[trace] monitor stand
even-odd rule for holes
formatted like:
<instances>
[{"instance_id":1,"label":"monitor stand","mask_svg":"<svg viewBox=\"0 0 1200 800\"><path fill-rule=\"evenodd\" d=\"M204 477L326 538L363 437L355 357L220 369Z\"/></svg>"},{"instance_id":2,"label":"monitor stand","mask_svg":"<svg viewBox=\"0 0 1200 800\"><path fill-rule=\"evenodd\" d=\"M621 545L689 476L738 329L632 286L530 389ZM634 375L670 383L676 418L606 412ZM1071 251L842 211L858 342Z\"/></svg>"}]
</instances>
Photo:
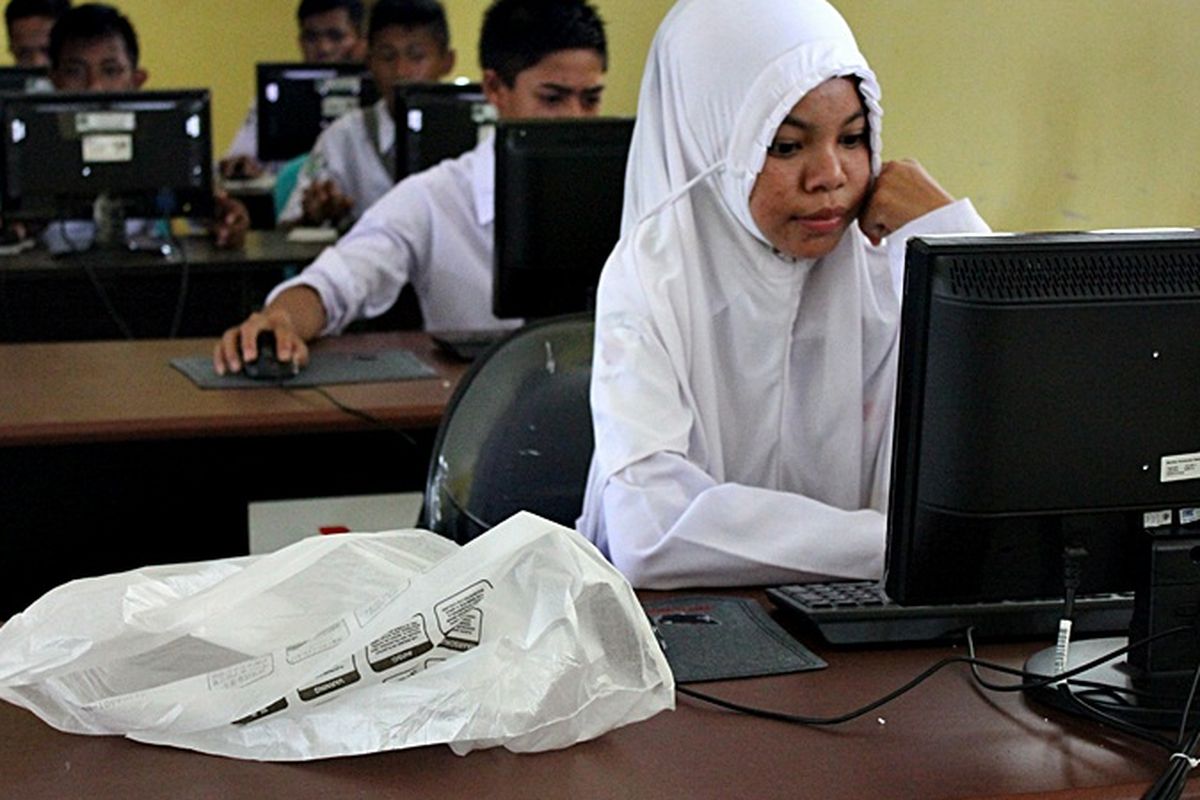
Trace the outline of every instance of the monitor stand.
<instances>
[{"instance_id":1,"label":"monitor stand","mask_svg":"<svg viewBox=\"0 0 1200 800\"><path fill-rule=\"evenodd\" d=\"M1151 728L1178 728L1200 659L1200 639L1197 635L1197 599L1200 595L1200 536L1194 528L1179 527L1149 531L1136 578L1134 612L1130 627L1130 637L1083 640L1069 643L1067 670L1072 669L1125 647L1131 641L1140 641L1173 631L1120 657L1072 678L1071 682L1090 681L1115 688L1111 691L1072 685L1071 692L1086 699L1088 703L1125 722ZM1084 713L1059 683L1027 691L1032 698L1075 714ZM1026 671L1046 677L1057 675L1056 650L1052 646L1035 654L1026 663ZM1189 717L1193 724L1200 723L1200 706L1196 706Z\"/></svg>"},{"instance_id":2,"label":"monitor stand","mask_svg":"<svg viewBox=\"0 0 1200 800\"><path fill-rule=\"evenodd\" d=\"M1191 675L1181 682L1173 678L1157 679L1137 675L1122 656L1072 678L1072 682L1087 681L1117 687L1122 691L1106 692L1075 684L1070 687L1071 693L1085 700L1090 705L1129 724L1158 729L1178 729L1187 696ZM1070 645L1067 669L1074 668L1126 646L1129 640L1123 637L1077 640ZM1051 684L1025 691L1035 701L1075 715L1083 713L1080 708L1062 689L1060 684ZM1026 672L1046 677L1057 675L1055 647L1050 647L1037 652L1025 664ZM1200 722L1200 707L1189 716L1193 722Z\"/></svg>"},{"instance_id":3,"label":"monitor stand","mask_svg":"<svg viewBox=\"0 0 1200 800\"><path fill-rule=\"evenodd\" d=\"M95 225L95 235L93 248L114 251L141 252L160 253L164 258L168 258L174 253L175 247L168 239L151 234L141 233L130 235L127 228L127 216L125 206L120 198L102 192L93 203L93 221Z\"/></svg>"}]
</instances>

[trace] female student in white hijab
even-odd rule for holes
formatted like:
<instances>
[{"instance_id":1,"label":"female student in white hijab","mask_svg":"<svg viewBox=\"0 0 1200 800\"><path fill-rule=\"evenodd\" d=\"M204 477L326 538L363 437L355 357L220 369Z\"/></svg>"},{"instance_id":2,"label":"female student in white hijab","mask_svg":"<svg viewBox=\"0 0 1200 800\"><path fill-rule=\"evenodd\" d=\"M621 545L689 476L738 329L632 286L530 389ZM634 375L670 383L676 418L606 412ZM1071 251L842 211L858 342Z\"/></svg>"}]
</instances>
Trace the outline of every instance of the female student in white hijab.
<instances>
[{"instance_id":1,"label":"female student in white hijab","mask_svg":"<svg viewBox=\"0 0 1200 800\"><path fill-rule=\"evenodd\" d=\"M604 270L598 294L591 397L596 445L579 527L636 586L654 588L785 583L831 577L874 578L882 572L904 239L912 234L986 231L986 225L967 200L954 201L915 161L880 163L880 89L846 22L825 0L679 0L655 36L642 85L627 177L622 237Z\"/></svg>"}]
</instances>

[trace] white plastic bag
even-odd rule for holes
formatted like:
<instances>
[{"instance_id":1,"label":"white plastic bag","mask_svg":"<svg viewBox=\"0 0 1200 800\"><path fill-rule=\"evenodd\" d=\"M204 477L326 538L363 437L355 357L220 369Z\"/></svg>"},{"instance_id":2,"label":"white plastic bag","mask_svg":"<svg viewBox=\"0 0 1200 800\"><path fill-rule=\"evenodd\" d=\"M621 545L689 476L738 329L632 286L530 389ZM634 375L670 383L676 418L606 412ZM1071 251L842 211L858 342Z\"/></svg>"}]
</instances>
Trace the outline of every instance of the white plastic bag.
<instances>
[{"instance_id":1,"label":"white plastic bag","mask_svg":"<svg viewBox=\"0 0 1200 800\"><path fill-rule=\"evenodd\" d=\"M29 709L51 725L67 732L125 735L135 740L254 760L300 760L448 742L457 753L498 744L519 752L561 748L674 706L674 679L630 585L579 534L530 514L519 514L463 548L423 530L310 538L266 556L156 567L68 583L50 592L0 628L0 697Z\"/></svg>"}]
</instances>

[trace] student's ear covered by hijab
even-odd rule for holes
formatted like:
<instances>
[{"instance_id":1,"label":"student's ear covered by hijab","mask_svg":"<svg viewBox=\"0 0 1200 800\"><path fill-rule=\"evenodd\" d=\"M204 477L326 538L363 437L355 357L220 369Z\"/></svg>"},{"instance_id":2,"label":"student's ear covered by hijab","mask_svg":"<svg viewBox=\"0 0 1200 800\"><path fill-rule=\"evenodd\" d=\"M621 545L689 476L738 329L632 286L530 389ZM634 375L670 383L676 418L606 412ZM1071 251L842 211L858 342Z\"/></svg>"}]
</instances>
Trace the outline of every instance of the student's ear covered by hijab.
<instances>
[{"instance_id":1,"label":"student's ear covered by hijab","mask_svg":"<svg viewBox=\"0 0 1200 800\"><path fill-rule=\"evenodd\" d=\"M591 398L596 446L579 526L636 586L652 588L769 584L825 577L870 578L882 571L904 237L913 233L986 231L968 200L952 202L913 161L883 165L881 90L844 19L825 0L680 0L664 18L648 57L627 171L621 238L603 271L598 294ZM812 248L788 238L796 227L812 232L839 231ZM858 193L841 192L838 171L856 169ZM819 150L812 171L801 168L805 146ZM805 104L810 92L832 86L840 107L819 91ZM827 196L814 210L809 204L824 183Z\"/></svg>"}]
</instances>

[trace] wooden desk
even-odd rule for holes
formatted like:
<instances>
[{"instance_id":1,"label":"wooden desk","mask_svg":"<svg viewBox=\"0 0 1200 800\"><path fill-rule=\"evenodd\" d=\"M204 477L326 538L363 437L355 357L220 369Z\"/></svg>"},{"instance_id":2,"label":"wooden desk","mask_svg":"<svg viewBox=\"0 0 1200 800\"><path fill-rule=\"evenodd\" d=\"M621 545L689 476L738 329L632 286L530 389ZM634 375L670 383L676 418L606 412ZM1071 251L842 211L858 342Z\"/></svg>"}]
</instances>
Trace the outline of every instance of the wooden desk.
<instances>
[{"instance_id":1,"label":"wooden desk","mask_svg":"<svg viewBox=\"0 0 1200 800\"><path fill-rule=\"evenodd\" d=\"M122 329L113 319L114 312L137 338L165 338L174 333L181 336L215 336L262 304L268 292L294 269L301 269L318 255L324 245L288 242L284 231L250 231L243 249L219 250L207 236L183 237L172 255L96 250L55 258L41 247L15 256L0 257L0 341L16 342L123 339ZM110 301L113 311L108 310L102 297Z\"/></svg>"},{"instance_id":2,"label":"wooden desk","mask_svg":"<svg viewBox=\"0 0 1200 800\"><path fill-rule=\"evenodd\" d=\"M0 612L0 617L12 615L52 586L72 578L161 563L227 556L248 552L246 503L263 500L422 490L434 431L465 365L440 357L425 334L393 333L338 337L317 345L329 349L408 348L439 371L435 379L329 387L327 391L340 402L376 417L391 428L376 427L339 409L312 389L200 390L167 363L171 357L211 353L212 339L0 345Z\"/></svg>"},{"instance_id":3,"label":"wooden desk","mask_svg":"<svg viewBox=\"0 0 1200 800\"><path fill-rule=\"evenodd\" d=\"M521 756L496 748L457 758L444 746L306 763L279 764L244 762L137 744L123 739L61 735L24 711L0 702L0 788L20 800L147 797L246 799L355 797L416 799L605 798L772 799L1031 797L1100 800L1138 797L1161 770L1167 755L1149 745L1111 735L1092 725L1032 705L1020 695L982 694L973 687L966 669L955 667L866 718L828 730L801 728L727 712L680 697L680 708L562 751ZM805 713L828 714L858 706L895 688L953 649L837 651L817 648L831 665L820 672L703 685L706 689L729 699ZM983 646L982 656L1018 666L1035 645ZM1194 782L1187 797L1200 797L1200 783Z\"/></svg>"}]
</instances>

